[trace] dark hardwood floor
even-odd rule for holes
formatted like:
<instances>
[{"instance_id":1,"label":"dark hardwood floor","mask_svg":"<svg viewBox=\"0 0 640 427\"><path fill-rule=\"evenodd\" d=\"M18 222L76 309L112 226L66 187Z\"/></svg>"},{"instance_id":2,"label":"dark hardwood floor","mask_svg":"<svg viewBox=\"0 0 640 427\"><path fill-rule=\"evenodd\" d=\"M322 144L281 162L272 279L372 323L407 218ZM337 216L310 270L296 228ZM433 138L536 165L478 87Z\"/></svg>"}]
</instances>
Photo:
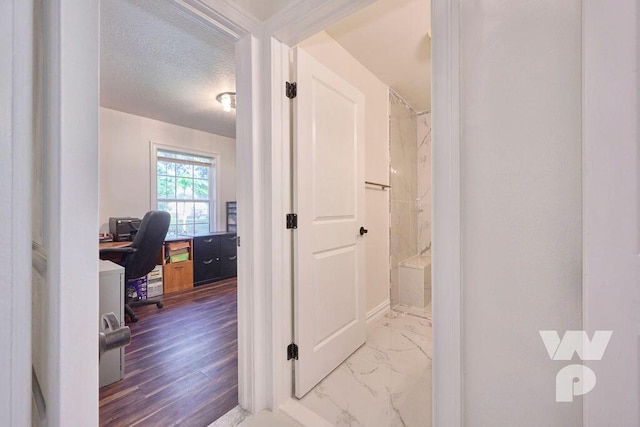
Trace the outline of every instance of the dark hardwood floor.
<instances>
[{"instance_id":1,"label":"dark hardwood floor","mask_svg":"<svg viewBox=\"0 0 640 427\"><path fill-rule=\"evenodd\" d=\"M139 322L129 325L132 332L132 341L125 351L125 376L123 380L100 389L100 426L206 426L236 406L238 402L237 375L237 302L236 279L230 279L163 296L164 308L158 310L155 306L135 307Z\"/></svg>"}]
</instances>

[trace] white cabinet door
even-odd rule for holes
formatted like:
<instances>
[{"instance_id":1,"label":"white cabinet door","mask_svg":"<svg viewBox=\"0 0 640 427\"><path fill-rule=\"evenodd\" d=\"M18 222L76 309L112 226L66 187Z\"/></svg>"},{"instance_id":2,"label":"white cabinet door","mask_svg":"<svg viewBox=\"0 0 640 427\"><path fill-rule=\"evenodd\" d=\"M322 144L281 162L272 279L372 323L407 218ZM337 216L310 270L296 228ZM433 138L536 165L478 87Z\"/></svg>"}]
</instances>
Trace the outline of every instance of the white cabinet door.
<instances>
[{"instance_id":1,"label":"white cabinet door","mask_svg":"<svg viewBox=\"0 0 640 427\"><path fill-rule=\"evenodd\" d=\"M294 49L294 72L297 85L297 96L294 100L294 204L298 219L298 228L295 233L294 288L294 338L299 350L299 358L295 364L295 395L301 397L366 341L364 263L364 237L358 232L364 221L364 95L300 49Z\"/></svg>"}]
</instances>

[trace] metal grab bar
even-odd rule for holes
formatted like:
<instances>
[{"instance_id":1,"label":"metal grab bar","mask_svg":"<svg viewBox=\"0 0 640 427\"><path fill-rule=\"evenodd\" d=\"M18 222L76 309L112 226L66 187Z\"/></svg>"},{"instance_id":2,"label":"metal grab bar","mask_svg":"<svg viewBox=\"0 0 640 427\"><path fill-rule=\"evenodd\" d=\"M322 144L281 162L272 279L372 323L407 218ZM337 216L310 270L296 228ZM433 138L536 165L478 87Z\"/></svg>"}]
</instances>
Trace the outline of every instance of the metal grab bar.
<instances>
[{"instance_id":1,"label":"metal grab bar","mask_svg":"<svg viewBox=\"0 0 640 427\"><path fill-rule=\"evenodd\" d=\"M383 190L391 187L390 185L375 183L376 182L365 181L365 184L369 185L378 186L382 188Z\"/></svg>"}]
</instances>

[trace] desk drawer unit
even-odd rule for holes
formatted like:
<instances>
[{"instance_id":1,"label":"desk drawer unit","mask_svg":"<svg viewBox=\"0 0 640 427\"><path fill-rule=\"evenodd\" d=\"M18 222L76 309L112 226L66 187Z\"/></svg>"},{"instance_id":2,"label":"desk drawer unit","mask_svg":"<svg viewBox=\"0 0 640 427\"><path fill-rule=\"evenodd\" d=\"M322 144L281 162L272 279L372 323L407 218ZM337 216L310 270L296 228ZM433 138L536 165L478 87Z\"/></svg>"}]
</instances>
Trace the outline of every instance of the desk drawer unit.
<instances>
[{"instance_id":1,"label":"desk drawer unit","mask_svg":"<svg viewBox=\"0 0 640 427\"><path fill-rule=\"evenodd\" d=\"M204 284L236 276L237 272L236 247L236 233L221 233L216 234L194 237L194 276L193 280L195 286Z\"/></svg>"},{"instance_id":2,"label":"desk drawer unit","mask_svg":"<svg viewBox=\"0 0 640 427\"><path fill-rule=\"evenodd\" d=\"M184 261L182 262L165 264L163 269L164 281L163 279L164 291L165 293L169 293L185 289L190 289L193 285L193 277L194 266L193 261Z\"/></svg>"},{"instance_id":3,"label":"desk drawer unit","mask_svg":"<svg viewBox=\"0 0 640 427\"><path fill-rule=\"evenodd\" d=\"M237 255L232 256L223 256L220 261L220 269L221 277L224 278L237 277Z\"/></svg>"},{"instance_id":4,"label":"desk drawer unit","mask_svg":"<svg viewBox=\"0 0 640 427\"><path fill-rule=\"evenodd\" d=\"M221 275L219 259L213 258L208 260L202 260L194 261L195 264L194 269L194 285L199 285L211 282L222 276Z\"/></svg>"},{"instance_id":5,"label":"desk drawer unit","mask_svg":"<svg viewBox=\"0 0 640 427\"><path fill-rule=\"evenodd\" d=\"M234 257L237 253L237 234L234 233L221 236L221 253L223 257Z\"/></svg>"},{"instance_id":6,"label":"desk drawer unit","mask_svg":"<svg viewBox=\"0 0 640 427\"><path fill-rule=\"evenodd\" d=\"M223 278L236 277L237 275L237 235L233 233L223 236L221 243L221 274Z\"/></svg>"},{"instance_id":7,"label":"desk drawer unit","mask_svg":"<svg viewBox=\"0 0 640 427\"><path fill-rule=\"evenodd\" d=\"M194 260L209 260L219 255L220 247L220 236L206 236L198 237L194 238Z\"/></svg>"},{"instance_id":8,"label":"desk drawer unit","mask_svg":"<svg viewBox=\"0 0 640 427\"><path fill-rule=\"evenodd\" d=\"M191 288L193 287L193 242L191 238L172 238L165 241L162 254L163 266L162 278L163 282L164 294Z\"/></svg>"}]
</instances>

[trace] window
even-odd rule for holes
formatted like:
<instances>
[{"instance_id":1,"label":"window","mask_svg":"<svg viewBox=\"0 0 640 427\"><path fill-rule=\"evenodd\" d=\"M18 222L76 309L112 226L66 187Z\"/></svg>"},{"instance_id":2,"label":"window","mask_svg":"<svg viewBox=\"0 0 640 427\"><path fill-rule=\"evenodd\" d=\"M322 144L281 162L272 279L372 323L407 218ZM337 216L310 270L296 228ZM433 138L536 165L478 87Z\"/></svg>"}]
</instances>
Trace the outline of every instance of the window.
<instances>
[{"instance_id":1,"label":"window","mask_svg":"<svg viewBox=\"0 0 640 427\"><path fill-rule=\"evenodd\" d=\"M156 152L156 193L158 210L166 211L171 214L171 223L167 237L202 232L208 232L215 228L216 221L215 162L216 158L168 150L158 148Z\"/></svg>"}]
</instances>

